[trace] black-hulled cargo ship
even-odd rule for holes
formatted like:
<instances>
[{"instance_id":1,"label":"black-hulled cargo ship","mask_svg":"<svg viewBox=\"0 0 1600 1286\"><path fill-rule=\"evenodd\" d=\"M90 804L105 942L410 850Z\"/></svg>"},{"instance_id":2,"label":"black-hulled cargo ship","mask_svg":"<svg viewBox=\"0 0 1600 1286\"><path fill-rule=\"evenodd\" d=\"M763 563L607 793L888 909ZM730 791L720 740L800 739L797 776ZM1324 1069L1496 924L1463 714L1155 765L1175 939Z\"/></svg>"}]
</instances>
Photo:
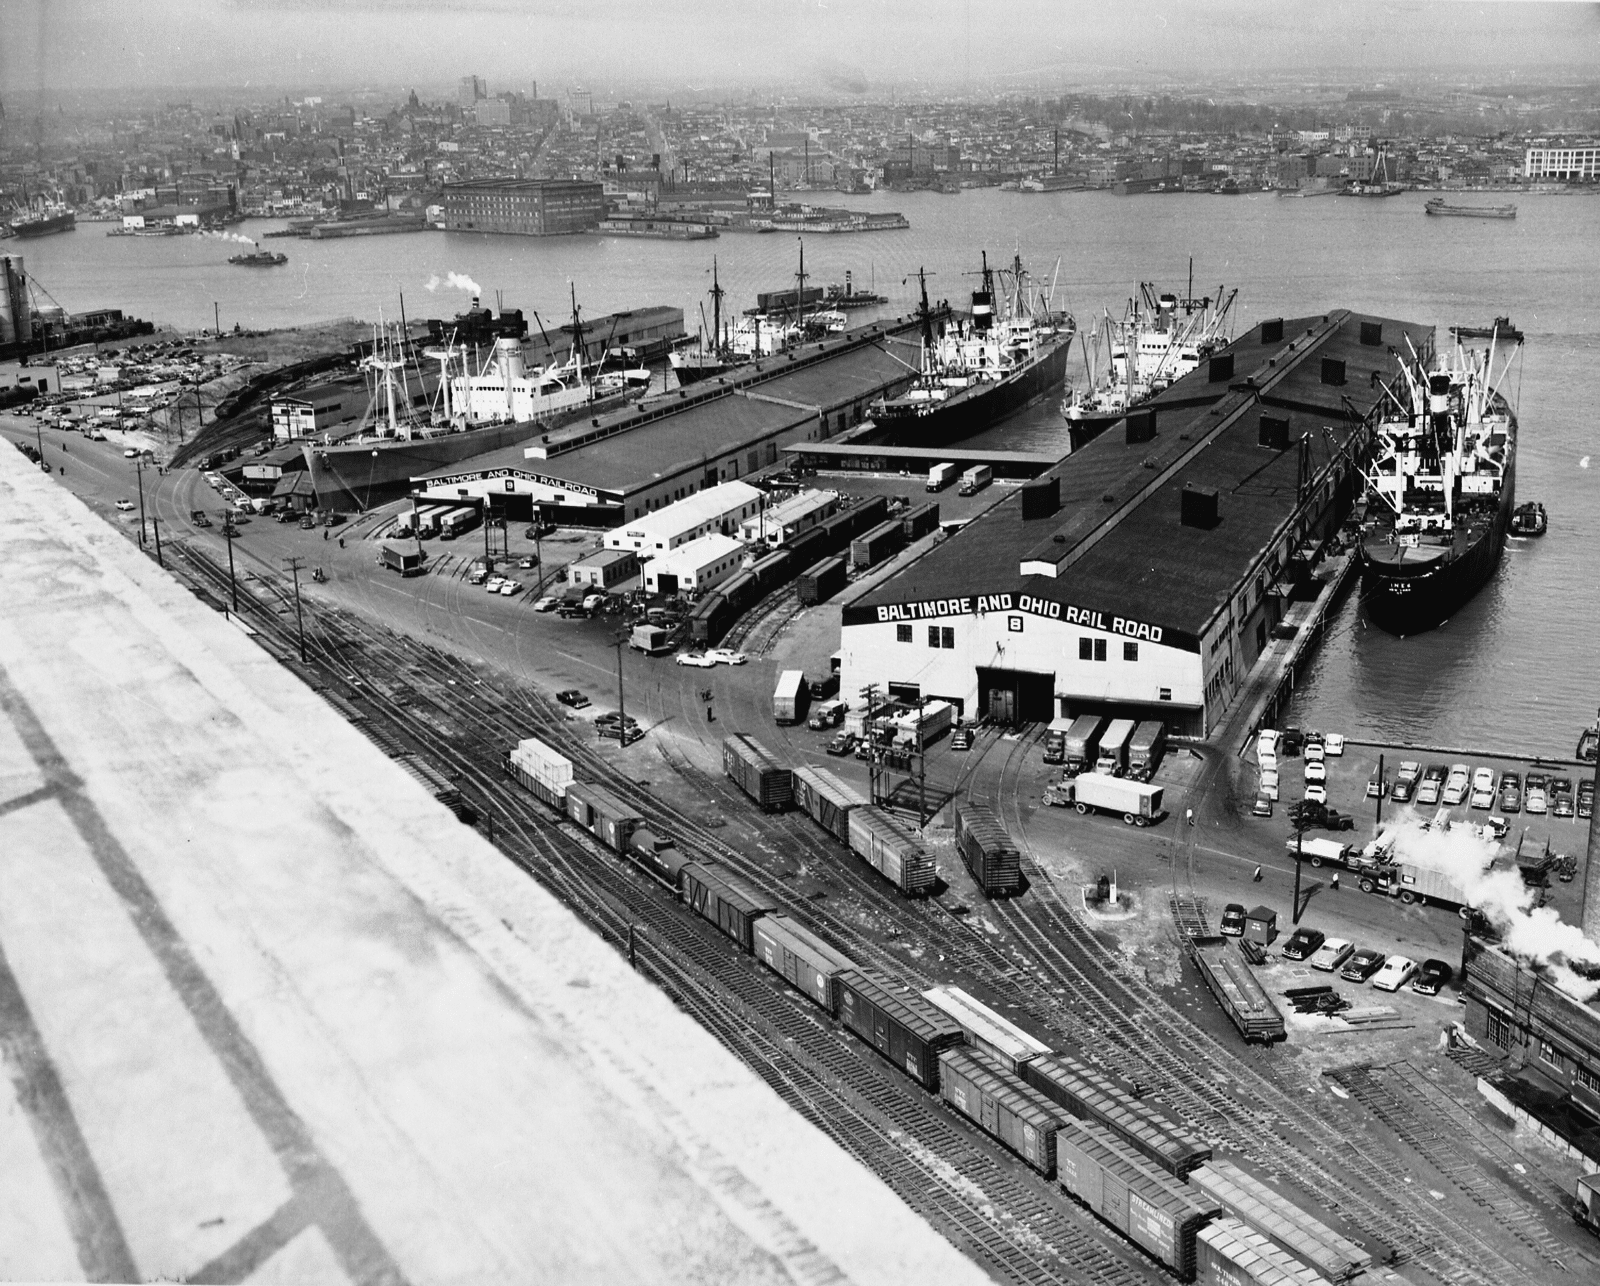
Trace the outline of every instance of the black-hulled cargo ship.
<instances>
[{"instance_id":1,"label":"black-hulled cargo ship","mask_svg":"<svg viewBox=\"0 0 1600 1286\"><path fill-rule=\"evenodd\" d=\"M924 280L919 311L924 325L918 377L902 395L873 403L870 412L874 427L870 440L896 446L937 447L974 436L1062 384L1076 326L1070 314L1053 311L1047 298L1031 284L1018 256L1009 269L991 270L985 256L969 319L947 321L935 335ZM996 313L997 279L1003 287L1001 313Z\"/></svg>"},{"instance_id":2,"label":"black-hulled cargo ship","mask_svg":"<svg viewBox=\"0 0 1600 1286\"><path fill-rule=\"evenodd\" d=\"M8 226L10 235L24 239L33 238L73 230L76 225L76 216L74 211L68 208L57 206L38 208L12 219Z\"/></svg>"},{"instance_id":3,"label":"black-hulled cargo ship","mask_svg":"<svg viewBox=\"0 0 1600 1286\"><path fill-rule=\"evenodd\" d=\"M1488 581L1500 561L1514 508L1517 416L1500 388L1520 346L1520 338L1505 346L1497 335L1485 349L1468 351L1458 343L1452 356L1427 369L1421 363L1404 366L1383 407L1367 478L1367 511L1360 550L1364 598L1371 620L1387 631L1404 637L1434 628L1450 617Z\"/></svg>"}]
</instances>

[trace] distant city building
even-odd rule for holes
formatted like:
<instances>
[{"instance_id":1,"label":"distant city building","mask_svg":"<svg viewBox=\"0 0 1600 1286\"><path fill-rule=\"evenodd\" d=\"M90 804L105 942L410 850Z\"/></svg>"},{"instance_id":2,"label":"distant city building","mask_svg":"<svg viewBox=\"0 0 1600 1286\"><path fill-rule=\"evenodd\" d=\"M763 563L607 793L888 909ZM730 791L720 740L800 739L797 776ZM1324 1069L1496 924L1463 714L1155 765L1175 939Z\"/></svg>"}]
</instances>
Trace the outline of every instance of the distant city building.
<instances>
[{"instance_id":1,"label":"distant city building","mask_svg":"<svg viewBox=\"0 0 1600 1286\"><path fill-rule=\"evenodd\" d=\"M460 106L471 108L480 100L488 97L486 82L480 77L472 75L462 77L459 83L458 98Z\"/></svg>"},{"instance_id":2,"label":"distant city building","mask_svg":"<svg viewBox=\"0 0 1600 1286\"><path fill-rule=\"evenodd\" d=\"M573 180L484 179L445 184L442 195L443 221L447 229L531 235L555 235L578 232L597 226L606 213L602 183Z\"/></svg>"},{"instance_id":3,"label":"distant city building","mask_svg":"<svg viewBox=\"0 0 1600 1286\"><path fill-rule=\"evenodd\" d=\"M479 127L496 126L509 126L512 122L512 102L507 99L499 98L492 99L486 98L478 101L474 108L476 123Z\"/></svg>"},{"instance_id":4,"label":"distant city building","mask_svg":"<svg viewBox=\"0 0 1600 1286\"><path fill-rule=\"evenodd\" d=\"M1528 148L1525 157L1525 173L1528 178L1542 178L1572 180L1593 180L1600 176L1600 147L1585 146L1581 147Z\"/></svg>"}]
</instances>

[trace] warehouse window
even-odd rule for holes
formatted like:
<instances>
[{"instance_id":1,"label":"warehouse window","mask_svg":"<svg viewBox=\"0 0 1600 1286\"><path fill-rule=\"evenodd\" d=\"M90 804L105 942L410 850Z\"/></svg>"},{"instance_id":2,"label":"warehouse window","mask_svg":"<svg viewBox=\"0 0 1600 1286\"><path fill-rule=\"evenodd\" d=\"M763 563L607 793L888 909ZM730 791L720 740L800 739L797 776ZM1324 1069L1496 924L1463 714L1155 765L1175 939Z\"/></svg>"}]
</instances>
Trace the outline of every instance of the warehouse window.
<instances>
[{"instance_id":1,"label":"warehouse window","mask_svg":"<svg viewBox=\"0 0 1600 1286\"><path fill-rule=\"evenodd\" d=\"M953 627L942 627L941 634L942 646L947 649L954 649L955 645L955 632Z\"/></svg>"},{"instance_id":2,"label":"warehouse window","mask_svg":"<svg viewBox=\"0 0 1600 1286\"><path fill-rule=\"evenodd\" d=\"M1509 1049L1513 1042L1513 1028L1504 1016L1493 1010L1486 1011L1488 1037L1491 1042L1503 1049Z\"/></svg>"},{"instance_id":3,"label":"warehouse window","mask_svg":"<svg viewBox=\"0 0 1600 1286\"><path fill-rule=\"evenodd\" d=\"M897 624L896 629L896 638L898 643L911 643L913 640L913 627L909 624Z\"/></svg>"},{"instance_id":4,"label":"warehouse window","mask_svg":"<svg viewBox=\"0 0 1600 1286\"><path fill-rule=\"evenodd\" d=\"M1087 637L1080 637L1079 644L1079 659L1084 661L1093 660L1093 640Z\"/></svg>"},{"instance_id":5,"label":"warehouse window","mask_svg":"<svg viewBox=\"0 0 1600 1286\"><path fill-rule=\"evenodd\" d=\"M1562 1065L1561 1057L1553 1044L1548 1041L1540 1040L1540 1057L1541 1061L1558 1068Z\"/></svg>"},{"instance_id":6,"label":"warehouse window","mask_svg":"<svg viewBox=\"0 0 1600 1286\"><path fill-rule=\"evenodd\" d=\"M1123 643L1123 659L1127 662L1138 662L1138 643L1129 641Z\"/></svg>"},{"instance_id":7,"label":"warehouse window","mask_svg":"<svg viewBox=\"0 0 1600 1286\"><path fill-rule=\"evenodd\" d=\"M1159 689L1159 699L1163 701L1172 701L1172 689L1163 687Z\"/></svg>"},{"instance_id":8,"label":"warehouse window","mask_svg":"<svg viewBox=\"0 0 1600 1286\"><path fill-rule=\"evenodd\" d=\"M1600 1093L1600 1074L1579 1065L1576 1069L1576 1080L1579 1086L1592 1092Z\"/></svg>"},{"instance_id":9,"label":"warehouse window","mask_svg":"<svg viewBox=\"0 0 1600 1286\"><path fill-rule=\"evenodd\" d=\"M1097 662L1105 662L1107 659L1107 641L1104 639L1096 639L1094 642L1094 660Z\"/></svg>"},{"instance_id":10,"label":"warehouse window","mask_svg":"<svg viewBox=\"0 0 1600 1286\"><path fill-rule=\"evenodd\" d=\"M936 626L928 626L928 645L931 649L940 647L940 629Z\"/></svg>"}]
</instances>

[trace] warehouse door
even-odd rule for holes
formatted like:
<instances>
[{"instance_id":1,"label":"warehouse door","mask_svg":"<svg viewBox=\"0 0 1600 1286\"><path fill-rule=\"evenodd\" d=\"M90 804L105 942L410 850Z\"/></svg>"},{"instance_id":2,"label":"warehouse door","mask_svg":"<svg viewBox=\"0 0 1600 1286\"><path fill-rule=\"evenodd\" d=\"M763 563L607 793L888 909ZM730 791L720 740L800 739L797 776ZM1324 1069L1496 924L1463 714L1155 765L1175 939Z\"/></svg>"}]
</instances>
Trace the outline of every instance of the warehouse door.
<instances>
[{"instance_id":1,"label":"warehouse door","mask_svg":"<svg viewBox=\"0 0 1600 1286\"><path fill-rule=\"evenodd\" d=\"M679 589L679 579L675 574L662 573L657 576L657 589L659 594L665 596L673 596L677 594Z\"/></svg>"},{"instance_id":2,"label":"warehouse door","mask_svg":"<svg viewBox=\"0 0 1600 1286\"><path fill-rule=\"evenodd\" d=\"M977 671L979 694L978 709L995 723L1010 725L1032 722L1049 722L1053 716L1055 679L1053 673L1048 673L979 667Z\"/></svg>"}]
</instances>

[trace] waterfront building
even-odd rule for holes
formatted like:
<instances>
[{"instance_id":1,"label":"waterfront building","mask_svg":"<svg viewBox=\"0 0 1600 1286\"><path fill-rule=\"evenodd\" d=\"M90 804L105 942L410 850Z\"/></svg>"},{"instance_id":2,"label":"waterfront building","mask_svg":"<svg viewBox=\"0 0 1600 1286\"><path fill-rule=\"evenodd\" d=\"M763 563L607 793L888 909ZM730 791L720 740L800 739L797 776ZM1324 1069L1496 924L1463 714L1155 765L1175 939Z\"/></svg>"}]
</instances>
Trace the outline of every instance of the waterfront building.
<instances>
[{"instance_id":1,"label":"waterfront building","mask_svg":"<svg viewBox=\"0 0 1600 1286\"><path fill-rule=\"evenodd\" d=\"M1593 180L1600 177L1600 146L1531 147L1526 150L1524 168L1525 176L1530 179Z\"/></svg>"},{"instance_id":2,"label":"waterfront building","mask_svg":"<svg viewBox=\"0 0 1600 1286\"><path fill-rule=\"evenodd\" d=\"M713 532L682 545L649 561L643 568L644 589L649 595L672 595L680 593L703 593L737 573L743 563L744 547L739 540Z\"/></svg>"},{"instance_id":3,"label":"waterfront building","mask_svg":"<svg viewBox=\"0 0 1600 1286\"><path fill-rule=\"evenodd\" d=\"M581 232L597 226L607 213L602 183L576 180L533 180L498 178L445 183L440 200L446 229L542 236Z\"/></svg>"},{"instance_id":4,"label":"waterfront building","mask_svg":"<svg viewBox=\"0 0 1600 1286\"><path fill-rule=\"evenodd\" d=\"M604 543L608 549L629 551L641 559L650 559L709 534L733 535L741 522L759 512L764 501L764 493L748 483L733 481L714 485L645 515L607 533Z\"/></svg>"},{"instance_id":5,"label":"waterfront building","mask_svg":"<svg viewBox=\"0 0 1600 1286\"><path fill-rule=\"evenodd\" d=\"M1261 323L1146 406L993 505L972 523L842 604L842 690L855 693L870 684L894 695L949 700L965 716L1018 724L1092 712L1163 721L1170 731L1203 737L1215 729L1295 600L1312 597L1320 587L1312 572L1357 495L1368 432L1361 422L1394 372L1393 350L1431 352L1432 328L1338 311L1326 315Z\"/></svg>"}]
</instances>

